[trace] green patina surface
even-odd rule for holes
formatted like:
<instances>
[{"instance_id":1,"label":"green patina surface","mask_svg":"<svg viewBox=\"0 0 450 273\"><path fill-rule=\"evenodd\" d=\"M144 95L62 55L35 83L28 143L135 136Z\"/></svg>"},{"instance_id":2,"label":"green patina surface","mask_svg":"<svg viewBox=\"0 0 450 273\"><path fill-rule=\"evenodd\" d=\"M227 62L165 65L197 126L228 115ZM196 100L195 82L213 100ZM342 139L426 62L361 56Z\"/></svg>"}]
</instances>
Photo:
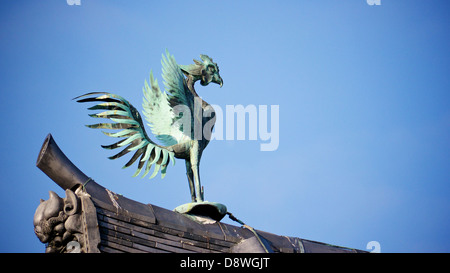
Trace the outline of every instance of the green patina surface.
<instances>
[{"instance_id":1,"label":"green patina surface","mask_svg":"<svg viewBox=\"0 0 450 273\"><path fill-rule=\"evenodd\" d=\"M137 109L123 97L105 92L94 92L85 94L76 98L78 102L95 102L98 103L88 110L101 110L102 112L88 115L94 118L104 118L110 120L114 123L97 123L86 127L97 129L122 130L118 132L102 132L108 136L122 139L112 145L101 145L106 149L124 148L118 153L108 159L117 159L130 152L134 152L133 157L124 165L124 169L137 162L137 169L133 176L139 176L143 171L142 178L149 174L153 165L153 171L149 178L155 177L159 171L164 179L170 160L174 164L175 158L184 159L186 163L186 170L192 202L181 206L175 210L181 213L190 213L212 211L223 217L226 213L226 207L221 204L204 201L204 195L200 180L199 167L201 156L210 139L201 134L198 138L197 131L203 132L203 125L214 123L215 119L214 108L199 97L193 85L199 80L203 87L212 82L223 86L223 81L219 74L219 67L208 55L200 55L202 61L194 60L194 64L186 65L178 65L170 53L166 52L162 59L162 75L165 91L162 92L152 72L150 72L149 82L145 81L143 89L143 114L153 134L162 145L158 144L151 139L146 132L142 118Z\"/></svg>"}]
</instances>

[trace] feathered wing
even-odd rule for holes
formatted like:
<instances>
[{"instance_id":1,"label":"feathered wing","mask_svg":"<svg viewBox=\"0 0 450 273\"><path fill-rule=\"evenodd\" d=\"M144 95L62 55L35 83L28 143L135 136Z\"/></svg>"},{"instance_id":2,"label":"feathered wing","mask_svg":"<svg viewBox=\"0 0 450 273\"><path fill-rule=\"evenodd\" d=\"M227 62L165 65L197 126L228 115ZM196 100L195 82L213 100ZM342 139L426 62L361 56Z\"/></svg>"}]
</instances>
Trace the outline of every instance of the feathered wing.
<instances>
[{"instance_id":1,"label":"feathered wing","mask_svg":"<svg viewBox=\"0 0 450 273\"><path fill-rule=\"evenodd\" d=\"M163 71L162 75L166 92L162 93L152 72L150 74L150 87L146 80L143 90L144 94L143 105L145 118L149 123L153 134L161 141L168 146L184 142L192 139L192 130L186 130L179 121L180 119L179 111L188 111L190 117L194 110L194 97L187 87L184 76L174 57L166 51L166 56L162 55L162 65ZM189 121L191 124L190 128L192 128L193 121L191 116ZM182 106L179 110L174 108Z\"/></svg>"},{"instance_id":2,"label":"feathered wing","mask_svg":"<svg viewBox=\"0 0 450 273\"><path fill-rule=\"evenodd\" d=\"M155 143L147 136L140 116L137 110L126 100L120 96L103 92L93 92L77 97L77 102L99 102L101 103L87 109L92 110L107 110L100 113L94 114L90 114L91 117L98 118L107 118L116 123L100 123L86 126L90 128L113 129L122 130L116 133L102 132L111 137L125 138L111 145L101 145L106 149L114 149L126 146L121 152L113 156L108 159L115 159L135 150L135 152L131 159L125 164L123 168L129 167L140 157L137 170L133 176L137 176L144 170L143 178L149 173L152 165L154 165L154 169L150 178L153 178L161 169L161 176L164 178L168 164L171 159L174 164L174 153Z\"/></svg>"}]
</instances>

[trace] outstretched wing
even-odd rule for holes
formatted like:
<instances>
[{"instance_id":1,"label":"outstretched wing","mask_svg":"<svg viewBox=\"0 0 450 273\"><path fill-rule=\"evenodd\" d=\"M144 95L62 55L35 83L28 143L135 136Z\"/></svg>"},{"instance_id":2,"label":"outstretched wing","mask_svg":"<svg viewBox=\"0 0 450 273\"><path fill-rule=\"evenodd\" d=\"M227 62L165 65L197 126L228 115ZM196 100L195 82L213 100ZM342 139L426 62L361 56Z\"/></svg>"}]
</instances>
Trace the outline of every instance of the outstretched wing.
<instances>
[{"instance_id":1,"label":"outstretched wing","mask_svg":"<svg viewBox=\"0 0 450 273\"><path fill-rule=\"evenodd\" d=\"M161 170L161 175L163 179L165 175L168 163L172 160L173 164L175 163L174 158L174 153L155 143L147 136L139 112L126 100L120 96L103 92L93 92L75 98L79 102L101 102L93 107L88 108L88 110L107 110L100 113L88 115L95 118L107 118L116 123L100 123L86 126L90 128L111 129L117 129L122 131L114 133L102 132L111 137L125 138L111 145L101 145L106 149L114 149L125 146L127 147L114 156L109 157L109 159L116 159L132 151L136 151L130 160L125 164L123 168L129 167L140 157L137 170L133 176L137 176L144 170L143 178L149 173L152 165L154 166L153 174L149 177L152 178Z\"/></svg>"},{"instance_id":2,"label":"outstretched wing","mask_svg":"<svg viewBox=\"0 0 450 273\"><path fill-rule=\"evenodd\" d=\"M153 134L161 141L168 146L187 141L192 139L192 134L191 130L187 130L181 126L182 123L177 122L181 117L179 114L180 110L185 112L188 111L190 116L194 108L194 97L187 87L184 76L174 57L166 51L166 56L162 56L163 77L165 88L165 93L161 92L157 81L153 76L152 71L150 74L150 87L146 80L143 90L144 96L143 103L144 115L150 126ZM193 121L191 117L188 121L192 126Z\"/></svg>"}]
</instances>

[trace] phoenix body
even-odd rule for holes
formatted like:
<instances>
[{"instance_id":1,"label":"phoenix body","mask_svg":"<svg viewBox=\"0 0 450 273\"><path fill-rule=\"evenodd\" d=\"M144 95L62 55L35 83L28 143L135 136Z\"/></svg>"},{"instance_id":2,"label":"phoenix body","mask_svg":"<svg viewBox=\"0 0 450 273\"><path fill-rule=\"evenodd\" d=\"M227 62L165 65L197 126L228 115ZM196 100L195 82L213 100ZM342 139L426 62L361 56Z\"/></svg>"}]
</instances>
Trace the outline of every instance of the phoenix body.
<instances>
[{"instance_id":1,"label":"phoenix body","mask_svg":"<svg viewBox=\"0 0 450 273\"><path fill-rule=\"evenodd\" d=\"M101 145L106 149L113 149L125 147L121 152L108 158L116 159L130 152L135 153L123 168L129 167L138 160L137 169L133 176L137 176L143 171L143 178L149 173L152 166L154 167L151 179L160 171L162 178L166 175L167 166L171 160L174 165L174 158L184 159L186 164L186 170L192 202L204 202L204 195L200 180L199 167L203 150L207 147L215 120L215 113L213 107L199 97L194 87L198 80L203 87L214 82L222 87L223 81L219 73L218 65L207 55L200 55L202 61L194 60L194 64L186 65L178 65L173 56L167 52L162 58L162 63L165 92L161 91L157 82L151 71L149 81L145 81L143 89L143 113L153 134L163 145L158 144L149 138L145 130L141 116L134 106L121 96L104 92L93 92L75 98L79 102L99 102L88 110L105 110L99 113L89 115L94 118L108 118L115 123L99 123L86 126L90 128L113 129L122 130L116 133L102 132L111 137L121 138L121 140L111 145Z\"/></svg>"}]
</instances>

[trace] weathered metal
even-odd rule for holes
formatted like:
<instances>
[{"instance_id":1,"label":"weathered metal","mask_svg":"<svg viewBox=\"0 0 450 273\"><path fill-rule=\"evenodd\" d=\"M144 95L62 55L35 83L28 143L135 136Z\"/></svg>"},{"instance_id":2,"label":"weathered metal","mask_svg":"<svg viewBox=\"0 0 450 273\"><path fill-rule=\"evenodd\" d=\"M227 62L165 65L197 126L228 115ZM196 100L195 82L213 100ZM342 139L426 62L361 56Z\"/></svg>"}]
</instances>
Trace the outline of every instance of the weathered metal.
<instances>
[{"instance_id":1,"label":"weathered metal","mask_svg":"<svg viewBox=\"0 0 450 273\"><path fill-rule=\"evenodd\" d=\"M214 202L202 201L200 202L195 202L184 204L179 206L174 209L175 212L195 215L208 217L214 220L219 221L225 216L227 212L227 208L225 205Z\"/></svg>"},{"instance_id":2,"label":"weathered metal","mask_svg":"<svg viewBox=\"0 0 450 273\"><path fill-rule=\"evenodd\" d=\"M70 189L74 191L78 186L88 181L89 177L79 170L66 156L59 148L55 142L51 134L48 134L44 141L40 151L36 162L36 166L41 170L61 187L65 190Z\"/></svg>"},{"instance_id":3,"label":"weathered metal","mask_svg":"<svg viewBox=\"0 0 450 273\"><path fill-rule=\"evenodd\" d=\"M102 147L106 149L113 149L125 147L121 152L108 158L116 159L130 152L135 152L124 168L128 167L137 161L138 163L137 169L133 176L137 176L144 170L142 177L148 174L152 166L154 167L151 179L159 172L165 177L169 162L175 163L174 158L184 159L186 163L186 170L191 196L192 204L186 204L183 208L190 207L190 209L176 210L185 213L199 212L203 214L209 211L214 212L214 217L224 217L227 208L222 204L205 202L203 188L200 181L199 165L203 151L210 141L216 117L213 107L199 97L193 85L198 81L204 86L210 83L216 83L222 87L223 81L219 73L218 65L207 55L200 55L202 61L194 60L194 64L188 65L178 65L173 56L167 52L162 61L165 92L161 92L156 80L150 72L150 85L145 81L143 90L144 96L143 103L144 115L150 126L153 134L165 145L160 145L150 139L145 130L141 116L134 106L122 97L114 94L99 92L90 93L74 98L79 102L99 102L88 110L105 110L100 113L89 115L94 118L108 118L115 123L99 123L86 126L90 128L111 129L123 130L116 133L103 132L108 136L120 138L124 138L116 143Z\"/></svg>"},{"instance_id":4,"label":"weathered metal","mask_svg":"<svg viewBox=\"0 0 450 273\"><path fill-rule=\"evenodd\" d=\"M100 252L98 248L100 241L100 235L98 228L96 210L89 196L83 191L78 189L75 194L71 189L66 189L66 198L60 198L55 192L49 191L50 198L46 201L42 200L35 213L33 221L35 234L41 242L46 244L46 253L63 252L72 252L95 253Z\"/></svg>"},{"instance_id":5,"label":"weathered metal","mask_svg":"<svg viewBox=\"0 0 450 273\"><path fill-rule=\"evenodd\" d=\"M51 191L49 200L40 203L34 216L35 232L41 242L46 243L46 252L72 252L77 249L81 252L158 252L199 253L279 252L286 253L329 252L354 253L363 251L320 243L295 237L281 236L258 230L249 227L229 213L230 217L242 225L242 227L226 224L216 220L202 222L190 216L178 213L150 204L143 204L115 193L103 187L83 173L64 155L49 133L44 143L37 160L37 166L61 187L66 191L66 198L61 198Z\"/></svg>"}]
</instances>

